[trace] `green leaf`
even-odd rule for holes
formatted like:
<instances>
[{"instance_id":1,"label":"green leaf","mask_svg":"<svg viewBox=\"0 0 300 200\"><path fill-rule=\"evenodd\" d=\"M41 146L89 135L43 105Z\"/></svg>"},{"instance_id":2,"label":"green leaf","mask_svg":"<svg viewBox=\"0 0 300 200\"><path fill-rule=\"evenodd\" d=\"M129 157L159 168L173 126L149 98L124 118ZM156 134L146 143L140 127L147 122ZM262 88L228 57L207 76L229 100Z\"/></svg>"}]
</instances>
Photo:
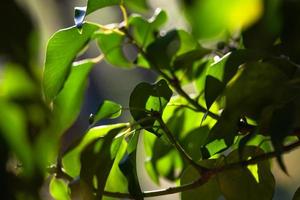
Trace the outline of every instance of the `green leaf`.
<instances>
[{"instance_id":1,"label":"green leaf","mask_svg":"<svg viewBox=\"0 0 300 200\"><path fill-rule=\"evenodd\" d=\"M157 138L155 135L145 130L143 133L144 151L145 149L146 158L149 158L145 160L145 168L149 176L154 183L159 184L159 175L156 169L154 167L151 158L151 157L156 154L153 151L154 144Z\"/></svg>"},{"instance_id":2,"label":"green leaf","mask_svg":"<svg viewBox=\"0 0 300 200\"><path fill-rule=\"evenodd\" d=\"M135 198L133 199L142 200L143 200L142 192L140 186L137 173L136 160L136 154L137 142L135 142L131 145L135 144L135 148L133 147L134 150L128 154L126 154L120 162L119 165L119 167L124 175L125 175L128 181L128 190L130 194ZM135 140L139 140L138 139L139 134L135 134L137 139Z\"/></svg>"},{"instance_id":3,"label":"green leaf","mask_svg":"<svg viewBox=\"0 0 300 200\"><path fill-rule=\"evenodd\" d=\"M184 200L188 200L193 199L196 197L200 197L206 200L218 200L221 195L222 197L222 194L220 190L218 180L216 177L212 177L208 182L201 186L195 189L187 191L181 193L181 199ZM182 185L190 183L194 181L198 178L199 178L199 172L192 167L188 167L184 172L181 177L180 180L180 184ZM210 159L212 160L205 160L200 162L201 165L205 167L209 167L210 168L215 167L216 163L216 160Z\"/></svg>"},{"instance_id":4,"label":"green leaf","mask_svg":"<svg viewBox=\"0 0 300 200\"><path fill-rule=\"evenodd\" d=\"M71 199L69 193L69 189L66 182L65 181L61 179L57 179L56 177L52 177L51 181L50 182L49 188L51 196L56 200L69 200Z\"/></svg>"},{"instance_id":5,"label":"green leaf","mask_svg":"<svg viewBox=\"0 0 300 200\"><path fill-rule=\"evenodd\" d=\"M170 99L172 95L172 90L168 86L167 82L162 79L153 85L143 82L137 85L134 89L130 96L129 106L130 108L130 112L135 121L138 121L150 117L149 113L154 111L162 113L165 107ZM153 133L157 132L156 128L149 128L154 125L155 121L154 119L150 119L140 123L141 126L146 127L146 129Z\"/></svg>"},{"instance_id":6,"label":"green leaf","mask_svg":"<svg viewBox=\"0 0 300 200\"><path fill-rule=\"evenodd\" d=\"M98 44L101 50L105 57L105 60L112 65L120 67L128 68L132 66L132 64L125 56L123 50L123 44L125 39L125 35L123 33L114 31L115 30L108 30L104 31L96 32L95 37L97 38Z\"/></svg>"},{"instance_id":7,"label":"green leaf","mask_svg":"<svg viewBox=\"0 0 300 200\"><path fill-rule=\"evenodd\" d=\"M226 85L234 76L241 65L248 62L253 61L259 60L264 55L248 50L236 50L225 55L218 61L213 63L208 67L207 72L207 76L205 84L205 97L207 108L209 108L212 104L224 91Z\"/></svg>"},{"instance_id":8,"label":"green leaf","mask_svg":"<svg viewBox=\"0 0 300 200\"><path fill-rule=\"evenodd\" d=\"M278 67L267 63L254 62L245 64L235 80L227 87L225 92L226 102L226 106L221 117L213 128L210 135L210 139L224 139L228 145L232 144L234 138L238 132L238 123L241 116L246 116L255 120L258 119L267 105L275 104L289 98L289 94L285 84L287 77Z\"/></svg>"},{"instance_id":9,"label":"green leaf","mask_svg":"<svg viewBox=\"0 0 300 200\"><path fill-rule=\"evenodd\" d=\"M119 117L121 114L122 107L121 105L114 102L112 101L106 100L102 102L102 103L99 107L96 113L91 115L90 118L90 124L92 124L104 119L113 119Z\"/></svg>"},{"instance_id":10,"label":"green leaf","mask_svg":"<svg viewBox=\"0 0 300 200\"><path fill-rule=\"evenodd\" d=\"M63 167L67 174L68 174L73 177L75 177L79 175L81 166L80 161L80 155L84 148L92 142L100 138L102 138L106 135L111 131L116 130L114 129L124 128L128 125L123 123L119 124L107 125L95 127L89 130L84 136L81 140L80 143L70 150L65 154L62 160Z\"/></svg>"},{"instance_id":11,"label":"green leaf","mask_svg":"<svg viewBox=\"0 0 300 200\"><path fill-rule=\"evenodd\" d=\"M187 133L187 136L183 139L182 143L184 148L189 155L194 159L192 160L200 160L201 156L202 158L201 151L201 147L203 147L204 146L210 130L207 125L202 127L198 127Z\"/></svg>"},{"instance_id":12,"label":"green leaf","mask_svg":"<svg viewBox=\"0 0 300 200\"><path fill-rule=\"evenodd\" d=\"M207 49L200 47L196 49L195 49L182 54L175 58L173 65L175 69L183 69L183 70L187 68L192 66L194 62L195 62L201 59L212 51Z\"/></svg>"},{"instance_id":13,"label":"green leaf","mask_svg":"<svg viewBox=\"0 0 300 200\"><path fill-rule=\"evenodd\" d=\"M123 0L88 0L87 9L86 13L87 15L93 12L102 8L115 5L120 5L122 1Z\"/></svg>"},{"instance_id":14,"label":"green leaf","mask_svg":"<svg viewBox=\"0 0 300 200\"><path fill-rule=\"evenodd\" d=\"M12 64L8 64L3 67L3 71L2 72L3 76L1 81L0 90L1 94L1 98L6 99L26 99L33 98L38 95L36 94L39 92L38 88L33 81L28 75L24 69L20 66Z\"/></svg>"},{"instance_id":15,"label":"green leaf","mask_svg":"<svg viewBox=\"0 0 300 200\"><path fill-rule=\"evenodd\" d=\"M170 101L166 107L163 113L163 119L166 123L169 129L192 158L198 160L201 156L200 148L203 144L204 146L209 130L207 126L210 122L210 119L205 122L203 127L199 127L203 113L197 112L184 106L189 106L188 102L184 99L175 95ZM144 139L145 143L145 147L147 150L147 158L146 168L149 175L153 178L155 178L155 175L160 175L170 180L176 180L182 169L186 163L182 160L179 154L174 149L167 139L163 136L159 138L152 138L146 135Z\"/></svg>"},{"instance_id":16,"label":"green leaf","mask_svg":"<svg viewBox=\"0 0 300 200\"><path fill-rule=\"evenodd\" d=\"M125 140L123 140L118 152L115 158L115 160L110 172L110 173L107 179L105 189L106 191L119 192L128 193L128 182L126 178L121 171L119 167L119 164L126 153L127 143ZM115 200L115 198L107 197L104 196L102 199L105 200Z\"/></svg>"},{"instance_id":17,"label":"green leaf","mask_svg":"<svg viewBox=\"0 0 300 200\"><path fill-rule=\"evenodd\" d=\"M235 200L244 199L248 200L261 199L272 199L275 187L275 180L271 172L269 161L261 161L256 164L245 167L241 167L223 171L210 178L208 182L194 190L183 192L181 197L184 199L192 199L196 196L200 196L204 199L210 199L212 200L219 199L220 196L224 196L225 199ZM203 160L198 163L201 165L210 168L218 167L232 163L241 162L238 150L235 150L226 157L220 157L217 159ZM200 174L190 167L186 169L181 178L181 184L185 184L197 180ZM247 146L241 159L245 160L263 153L259 148Z\"/></svg>"},{"instance_id":18,"label":"green leaf","mask_svg":"<svg viewBox=\"0 0 300 200\"><path fill-rule=\"evenodd\" d=\"M148 46L146 50L148 58L147 59L151 60L154 65L162 69L170 68L173 64L173 62L175 58L175 56L179 56L196 49L200 47L197 41L188 33L182 30L171 30L165 35L157 39L152 43Z\"/></svg>"},{"instance_id":19,"label":"green leaf","mask_svg":"<svg viewBox=\"0 0 300 200\"><path fill-rule=\"evenodd\" d=\"M293 102L289 102L284 105L281 105L272 109L272 115L269 123L269 127L268 130L267 130L271 137L272 144L277 154L276 157L279 164L279 165L283 171L287 174L287 171L282 159L282 155L283 145L284 139L294 131L293 128L294 123L295 125L295 107Z\"/></svg>"},{"instance_id":20,"label":"green leaf","mask_svg":"<svg viewBox=\"0 0 300 200\"><path fill-rule=\"evenodd\" d=\"M55 99L53 103L53 110L55 118L54 123L55 121L55 126L59 133L60 134L71 126L78 116L80 112L86 86L88 76L94 64L92 61L88 60L87 61L74 63L71 69L70 75L66 81L64 87Z\"/></svg>"},{"instance_id":21,"label":"green leaf","mask_svg":"<svg viewBox=\"0 0 300 200\"><path fill-rule=\"evenodd\" d=\"M134 11L137 12L144 12L148 11L150 7L149 8L148 1L146 0L125 0L124 3L129 9Z\"/></svg>"},{"instance_id":22,"label":"green leaf","mask_svg":"<svg viewBox=\"0 0 300 200\"><path fill-rule=\"evenodd\" d=\"M144 12L148 10L149 6L146 0L124 0L126 1L120 0L88 0L87 6L85 7L75 7L75 13L74 20L77 27L80 28L86 16L102 8L109 7L109 6L122 5L122 4L129 8L138 12Z\"/></svg>"},{"instance_id":23,"label":"green leaf","mask_svg":"<svg viewBox=\"0 0 300 200\"><path fill-rule=\"evenodd\" d=\"M235 200L244 199L249 200L258 199L267 200L272 199L274 193L275 185L275 180L270 170L270 166L269 161L262 161L257 164L253 165L249 165L248 167L243 167L236 169L229 170L222 173L218 174L218 178L220 189L226 199L230 199ZM259 148L255 147L247 147L244 152L243 159L246 160L250 157L259 155L263 153ZM226 163L240 162L238 150L236 150L231 153L227 156L225 164Z\"/></svg>"},{"instance_id":24,"label":"green leaf","mask_svg":"<svg viewBox=\"0 0 300 200\"><path fill-rule=\"evenodd\" d=\"M153 16L149 19L147 20L142 17L143 16L137 15L132 15L128 20L129 25L132 29L132 35L134 39L141 48L143 48L147 47L150 43L154 41L156 37L155 33L156 34L161 26L167 21L167 16L166 12L160 9L156 9Z\"/></svg>"},{"instance_id":25,"label":"green leaf","mask_svg":"<svg viewBox=\"0 0 300 200\"><path fill-rule=\"evenodd\" d=\"M300 200L300 188L298 188L294 194L293 199L291 200Z\"/></svg>"},{"instance_id":26,"label":"green leaf","mask_svg":"<svg viewBox=\"0 0 300 200\"><path fill-rule=\"evenodd\" d=\"M136 150L138 144L140 133L139 131L135 131L131 137L128 143L127 152L129 154L130 154Z\"/></svg>"},{"instance_id":27,"label":"green leaf","mask_svg":"<svg viewBox=\"0 0 300 200\"><path fill-rule=\"evenodd\" d=\"M124 127L120 127L111 130L104 136L93 141L85 147L81 153L80 158L81 166L80 175L81 181L83 181L90 187L92 192L96 184L96 195L98 200L102 198L105 187L110 171L111 170L116 156L122 143L123 136L117 136ZM97 182L98 183L94 184L94 180L96 178Z\"/></svg>"},{"instance_id":28,"label":"green leaf","mask_svg":"<svg viewBox=\"0 0 300 200\"><path fill-rule=\"evenodd\" d=\"M93 34L98 28L96 25L85 23L82 28L81 34L76 27L73 27L66 29L61 30L55 33L50 39L48 43L46 57L44 72L43 83L43 88L45 97L48 102L53 100L56 97L63 87L66 80L71 70L72 63L76 57L79 52L85 47L90 40Z\"/></svg>"},{"instance_id":29,"label":"green leaf","mask_svg":"<svg viewBox=\"0 0 300 200\"><path fill-rule=\"evenodd\" d=\"M224 90L225 86L224 84L217 79L212 76L208 75L206 78L205 89L205 100L207 109L209 109L216 99L221 93Z\"/></svg>"},{"instance_id":30,"label":"green leaf","mask_svg":"<svg viewBox=\"0 0 300 200\"><path fill-rule=\"evenodd\" d=\"M31 176L34 172L34 156L30 141L27 135L26 126L26 121L25 114L21 108L17 105L10 102L6 102L1 99L0 102L1 115L0 116L0 130L1 136L16 156L23 164L24 175Z\"/></svg>"}]
</instances>

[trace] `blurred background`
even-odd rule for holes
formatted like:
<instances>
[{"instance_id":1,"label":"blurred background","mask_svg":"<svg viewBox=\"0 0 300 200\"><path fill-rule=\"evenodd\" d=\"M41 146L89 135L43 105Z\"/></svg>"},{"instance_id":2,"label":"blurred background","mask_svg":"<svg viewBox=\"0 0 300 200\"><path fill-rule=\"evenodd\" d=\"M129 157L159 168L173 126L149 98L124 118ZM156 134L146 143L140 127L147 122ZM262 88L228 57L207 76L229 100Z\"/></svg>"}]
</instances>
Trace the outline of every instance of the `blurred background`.
<instances>
[{"instance_id":1,"label":"blurred background","mask_svg":"<svg viewBox=\"0 0 300 200\"><path fill-rule=\"evenodd\" d=\"M0 80L2 83L3 77L3 66L9 58L5 55L8 51L18 63L25 66L29 63L19 55L24 53L18 50L19 46L23 45L22 40L29 26L36 30L36 34L31 41L36 44L35 56L34 73L37 77L41 77L45 54L47 41L53 33L60 29L72 26L74 23L73 18L75 6L86 6L86 0L20 0L16 1L20 9L24 11L24 16L30 16L31 22L24 23L24 17L15 15L11 9L15 7L10 7L6 0L1 0L0 4L1 14L2 23L0 37ZM89 115L95 111L103 99L110 99L128 108L129 94L138 82L144 81L153 82L157 76L155 74L141 69L127 70L116 68L102 62L93 68L89 81L89 85L85 95L85 99L81 113L77 121L68 131L64 138L65 145L68 145L74 138L78 138L88 126L88 121ZM278 200L285 199L291 199L293 193L300 184L300 174L298 170L298 165L300 162L300 150L297 150L284 156L284 160L287 165L289 176L281 172L276 163L274 162L273 170L277 183L277 189L274 199ZM150 16L157 7L167 11L169 18L168 22L162 30L166 31L175 27L178 28L189 29L184 17L178 0L149 0L149 4L151 8L145 15ZM118 8L113 7L109 7L94 13L86 19L101 24L107 24L121 21L121 14ZM145 152L139 152L139 165L143 190L151 190L157 188L161 188L171 186L168 182L163 180L160 186L154 185L148 177L144 169L143 160L145 156ZM92 57L97 56L98 52L96 45L92 45L83 57ZM178 199L178 195L170 195L152 199ZM125 121L129 119L128 113L118 120L119 121ZM18 39L14 42L9 40L12 36ZM15 28L12 26L20 26L20 28ZM217 14L212 11L210 14ZM10 47L5 49L5 45ZM105 123L112 121L102 122Z\"/></svg>"}]
</instances>

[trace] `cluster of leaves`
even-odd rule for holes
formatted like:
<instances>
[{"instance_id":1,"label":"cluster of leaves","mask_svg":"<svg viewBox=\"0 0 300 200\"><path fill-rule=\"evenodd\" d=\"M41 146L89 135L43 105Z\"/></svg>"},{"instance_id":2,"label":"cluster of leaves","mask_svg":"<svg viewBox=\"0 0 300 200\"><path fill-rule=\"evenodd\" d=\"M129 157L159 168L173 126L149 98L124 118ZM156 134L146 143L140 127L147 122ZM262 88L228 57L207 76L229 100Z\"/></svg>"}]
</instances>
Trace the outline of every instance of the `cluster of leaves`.
<instances>
[{"instance_id":1,"label":"cluster of leaves","mask_svg":"<svg viewBox=\"0 0 300 200\"><path fill-rule=\"evenodd\" d=\"M1 135L24 166L21 173L31 177L38 177L33 172L38 165L41 178L46 173L50 174L50 193L56 199L99 199L132 198L137 199L181 192L181 199L196 199L200 196L204 199L214 200L223 197L230 200L241 199L272 199L274 193L275 181L270 168L269 158L276 157L281 169L288 173L281 158L282 154L300 145L298 138L300 127L300 48L300 28L296 25L300 18L300 3L296 1L247 0L243 1L199 1L185 0L181 1L185 16L192 29L191 33L184 30L175 29L162 33L161 29L167 20L167 13L158 8L148 20L141 14L128 15L128 10L139 13L150 12L146 0L88 0L87 7L75 7L75 26L56 32L48 41L42 84L45 103L39 103L40 107L34 109L41 116L50 116L48 120L21 118L26 109L17 107L8 98L0 102L1 109L5 111L1 116ZM128 69L138 67L157 72L158 78L154 84L143 82L135 87L130 96L128 109L116 103L109 100L104 101L90 118L90 127L83 136L64 151L58 153L59 140L63 134L74 122L79 114L89 73L95 64L103 59L114 66ZM161 177L178 183L177 187L156 191L145 192L141 189L136 160L137 152L146 150L145 168L152 180L159 185ZM124 21L106 26L85 21L86 16L100 9L109 6L114 6L122 12ZM92 41L96 41L102 54L96 58L75 61ZM2 93L11 95L15 94L32 97L32 93L24 95L24 87L31 88L25 91L33 91L30 81L21 86L14 84L3 84L14 88L1 87ZM127 109L133 118L133 122L94 126L100 120L119 117ZM28 129L34 129L39 136L25 144L28 139L26 135L24 125L26 119L30 120ZM124 45L132 45L137 51L134 59L128 58L124 52ZM13 139L15 130L5 124L9 119L11 124L18 124L18 140ZM8 71L5 80L11 82L16 73ZM191 87L193 94L187 93L183 86ZM32 123L41 123L40 127L30 127ZM49 162L57 165L48 168ZM299 198L299 192L295 192L295 198ZM216 9L214 16L209 12Z\"/></svg>"}]
</instances>

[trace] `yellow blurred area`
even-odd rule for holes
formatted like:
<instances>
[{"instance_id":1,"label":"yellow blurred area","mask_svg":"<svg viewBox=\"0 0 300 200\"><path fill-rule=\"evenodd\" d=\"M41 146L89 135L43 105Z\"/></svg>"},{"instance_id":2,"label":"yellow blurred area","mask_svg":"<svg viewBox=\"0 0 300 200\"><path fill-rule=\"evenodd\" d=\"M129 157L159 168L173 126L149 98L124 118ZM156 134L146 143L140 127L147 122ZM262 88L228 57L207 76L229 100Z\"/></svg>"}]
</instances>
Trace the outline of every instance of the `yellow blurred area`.
<instances>
[{"instance_id":1,"label":"yellow blurred area","mask_svg":"<svg viewBox=\"0 0 300 200\"><path fill-rule=\"evenodd\" d=\"M263 4L261 0L224 0L226 1L225 5L227 5L227 8L223 10L225 14L224 19L226 19L228 28L231 31L235 31L241 29L247 28L248 27L254 23L262 16L263 10Z\"/></svg>"},{"instance_id":2,"label":"yellow blurred area","mask_svg":"<svg viewBox=\"0 0 300 200\"><path fill-rule=\"evenodd\" d=\"M221 38L225 35L232 34L248 27L253 24L262 16L263 12L263 0L203 0L201 1L196 1L188 10L187 15L191 22L194 34L200 39L204 39Z\"/></svg>"}]
</instances>

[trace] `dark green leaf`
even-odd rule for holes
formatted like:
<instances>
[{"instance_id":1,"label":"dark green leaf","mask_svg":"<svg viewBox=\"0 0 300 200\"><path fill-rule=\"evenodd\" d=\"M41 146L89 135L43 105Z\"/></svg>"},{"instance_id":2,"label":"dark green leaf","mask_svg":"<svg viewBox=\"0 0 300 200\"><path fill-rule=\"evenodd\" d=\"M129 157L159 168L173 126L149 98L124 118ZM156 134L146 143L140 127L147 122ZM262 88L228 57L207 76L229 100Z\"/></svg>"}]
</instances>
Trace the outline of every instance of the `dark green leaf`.
<instances>
[{"instance_id":1,"label":"dark green leaf","mask_svg":"<svg viewBox=\"0 0 300 200\"><path fill-rule=\"evenodd\" d=\"M162 113L165 107L170 99L172 95L172 90L168 86L167 82L162 79L153 85L144 82L137 85L131 94L129 104L131 114L135 121L138 121L149 117L149 113L154 111ZM150 119L140 123L143 127L147 127L150 132L156 133L156 128L149 128L154 125L155 121L154 119Z\"/></svg>"},{"instance_id":2,"label":"dark green leaf","mask_svg":"<svg viewBox=\"0 0 300 200\"><path fill-rule=\"evenodd\" d=\"M205 97L207 108L209 108L212 104L224 91L226 84L233 78L237 71L240 65L252 61L260 60L259 59L264 56L255 52L247 50L238 50L231 52L222 57L219 61L212 63L208 68L207 72L207 76L205 86Z\"/></svg>"},{"instance_id":3,"label":"dark green leaf","mask_svg":"<svg viewBox=\"0 0 300 200\"><path fill-rule=\"evenodd\" d=\"M120 5L122 1L123 0L88 0L87 9L86 13L87 15L93 12L102 8L115 5Z\"/></svg>"},{"instance_id":4,"label":"dark green leaf","mask_svg":"<svg viewBox=\"0 0 300 200\"><path fill-rule=\"evenodd\" d=\"M196 197L201 197L202 199L209 200L218 200L221 195L222 197L222 194L220 190L218 180L216 177L212 177L208 182L201 186L193 190L187 191L181 193L181 199L184 200L190 200L195 198ZM198 178L199 178L199 172L193 168L192 167L188 167L184 172L181 177L180 182L181 185L190 183L194 181ZM212 160L205 160L200 162L201 165L210 168L215 167L217 160L216 160L210 159Z\"/></svg>"},{"instance_id":5,"label":"dark green leaf","mask_svg":"<svg viewBox=\"0 0 300 200\"><path fill-rule=\"evenodd\" d=\"M184 69L188 67L191 67L195 61L197 61L201 59L208 54L211 53L211 50L206 49L199 47L198 49L192 50L180 55L181 56L176 57L176 58L173 65L175 69L180 69L180 68Z\"/></svg>"},{"instance_id":6,"label":"dark green leaf","mask_svg":"<svg viewBox=\"0 0 300 200\"><path fill-rule=\"evenodd\" d=\"M210 139L224 139L228 145L232 144L234 138L238 132L238 124L241 116L247 116L254 119L258 119L264 108L268 105L270 105L276 102L280 102L284 99L289 98L288 92L284 85L287 80L287 76L276 66L265 63L254 62L254 63L245 64L243 69L233 83L227 87L225 94L226 98L226 106L221 117L213 128L210 135Z\"/></svg>"},{"instance_id":7,"label":"dark green leaf","mask_svg":"<svg viewBox=\"0 0 300 200\"><path fill-rule=\"evenodd\" d=\"M104 119L113 119L119 117L121 113L122 107L121 105L114 102L113 101L105 100L99 107L96 113L91 115L89 120L90 124L92 124Z\"/></svg>"},{"instance_id":8,"label":"dark green leaf","mask_svg":"<svg viewBox=\"0 0 300 200\"><path fill-rule=\"evenodd\" d=\"M171 30L165 35L157 39L147 47L146 51L149 58L155 66L163 69L170 68L173 64L173 62L175 58L175 56L179 56L196 49L200 47L197 41L188 33L182 30Z\"/></svg>"},{"instance_id":9,"label":"dark green leaf","mask_svg":"<svg viewBox=\"0 0 300 200\"><path fill-rule=\"evenodd\" d=\"M208 182L194 190L188 191L182 193L182 198L187 199L187 200L193 198L196 194L196 196L200 196L204 199L219 199L220 196L224 196L226 199L237 200L244 199L248 200L259 199L272 199L274 193L275 185L275 181L273 176L270 170L270 166L269 161L262 161L257 164L251 165L244 167L237 168L219 173L215 176L210 178ZM226 157L221 157L216 160L213 159L200 161L199 164L209 168L213 168L241 161L240 158L241 158L237 150L235 150ZM190 167L184 173L181 178L181 184L189 183L196 180L199 175L194 169ZM255 147L246 147L242 159L245 160L263 153L259 148Z\"/></svg>"},{"instance_id":10,"label":"dark green leaf","mask_svg":"<svg viewBox=\"0 0 300 200\"><path fill-rule=\"evenodd\" d=\"M130 16L128 23L132 29L132 34L134 39L140 47L144 48L148 46L150 43L154 41L156 37L155 33L158 32L159 28L166 22L167 18L166 12L160 9L156 9L154 14L151 18L147 20L142 17L142 16L138 15L134 15Z\"/></svg>"},{"instance_id":11,"label":"dark green leaf","mask_svg":"<svg viewBox=\"0 0 300 200\"><path fill-rule=\"evenodd\" d=\"M115 66L127 68L132 66L132 64L125 56L123 50L123 45L125 37L123 33L112 30L107 30L105 31L97 32L96 37L98 41L98 44L101 50L105 57L105 60L109 63Z\"/></svg>"},{"instance_id":12,"label":"dark green leaf","mask_svg":"<svg viewBox=\"0 0 300 200\"><path fill-rule=\"evenodd\" d=\"M128 188L129 192L134 198L135 199L139 200L143 200L142 192L140 186L137 173L136 160L136 155L137 141L130 145L134 145L135 143L135 147L131 147L131 149L136 149L127 154L125 154L124 158L120 161L119 166L119 167L124 175L125 175L128 181ZM139 133L134 135L138 135L134 137L138 139L135 140L138 140Z\"/></svg>"},{"instance_id":13,"label":"dark green leaf","mask_svg":"<svg viewBox=\"0 0 300 200\"><path fill-rule=\"evenodd\" d=\"M93 141L85 147L81 153L80 158L81 166L80 175L81 181L85 182L91 189L92 192L95 186L94 181L95 177L97 181L96 188L96 193L97 199L101 199L105 188L106 182L108 178L110 171L112 168L115 158L122 143L123 136L115 137L123 130L123 126L119 128L116 128L109 131L103 138L99 138Z\"/></svg>"},{"instance_id":14,"label":"dark green leaf","mask_svg":"<svg viewBox=\"0 0 300 200\"><path fill-rule=\"evenodd\" d=\"M225 86L222 82L212 76L208 75L206 78L205 89L205 96L206 106L208 110L219 95L220 95L223 90L224 90Z\"/></svg>"},{"instance_id":15,"label":"dark green leaf","mask_svg":"<svg viewBox=\"0 0 300 200\"><path fill-rule=\"evenodd\" d=\"M81 33L74 27L62 30L59 31L52 36L48 43L46 57L44 73L43 82L43 88L45 97L47 101L52 101L57 95L63 87L66 80L71 70L72 63L76 57L79 52L86 46L94 32L99 29L96 25L85 23L82 28Z\"/></svg>"},{"instance_id":16,"label":"dark green leaf","mask_svg":"<svg viewBox=\"0 0 300 200\"><path fill-rule=\"evenodd\" d=\"M281 154L283 149L283 145L284 139L294 131L293 126L295 122L295 108L292 102L290 102L286 104L276 108L274 108L270 122L270 126L268 131L271 136L271 140L274 148L277 153L277 160L279 164L279 165L284 172L287 173L286 167L285 166L283 162Z\"/></svg>"},{"instance_id":17,"label":"dark green leaf","mask_svg":"<svg viewBox=\"0 0 300 200\"><path fill-rule=\"evenodd\" d=\"M300 200L300 188L298 188L294 194L293 199L291 200Z\"/></svg>"},{"instance_id":18,"label":"dark green leaf","mask_svg":"<svg viewBox=\"0 0 300 200\"><path fill-rule=\"evenodd\" d=\"M219 187L223 194L226 199L237 200L244 199L249 200L258 199L267 200L272 199L274 193L275 185L275 180L270 170L270 166L269 161L262 161L257 164L253 165L249 165L248 167L243 167L236 169L229 170L222 173L218 174ZM246 160L250 157L259 155L263 153L259 148L255 147L247 147L244 152L243 159ZM228 155L225 163L237 162L241 160L237 149Z\"/></svg>"}]
</instances>

